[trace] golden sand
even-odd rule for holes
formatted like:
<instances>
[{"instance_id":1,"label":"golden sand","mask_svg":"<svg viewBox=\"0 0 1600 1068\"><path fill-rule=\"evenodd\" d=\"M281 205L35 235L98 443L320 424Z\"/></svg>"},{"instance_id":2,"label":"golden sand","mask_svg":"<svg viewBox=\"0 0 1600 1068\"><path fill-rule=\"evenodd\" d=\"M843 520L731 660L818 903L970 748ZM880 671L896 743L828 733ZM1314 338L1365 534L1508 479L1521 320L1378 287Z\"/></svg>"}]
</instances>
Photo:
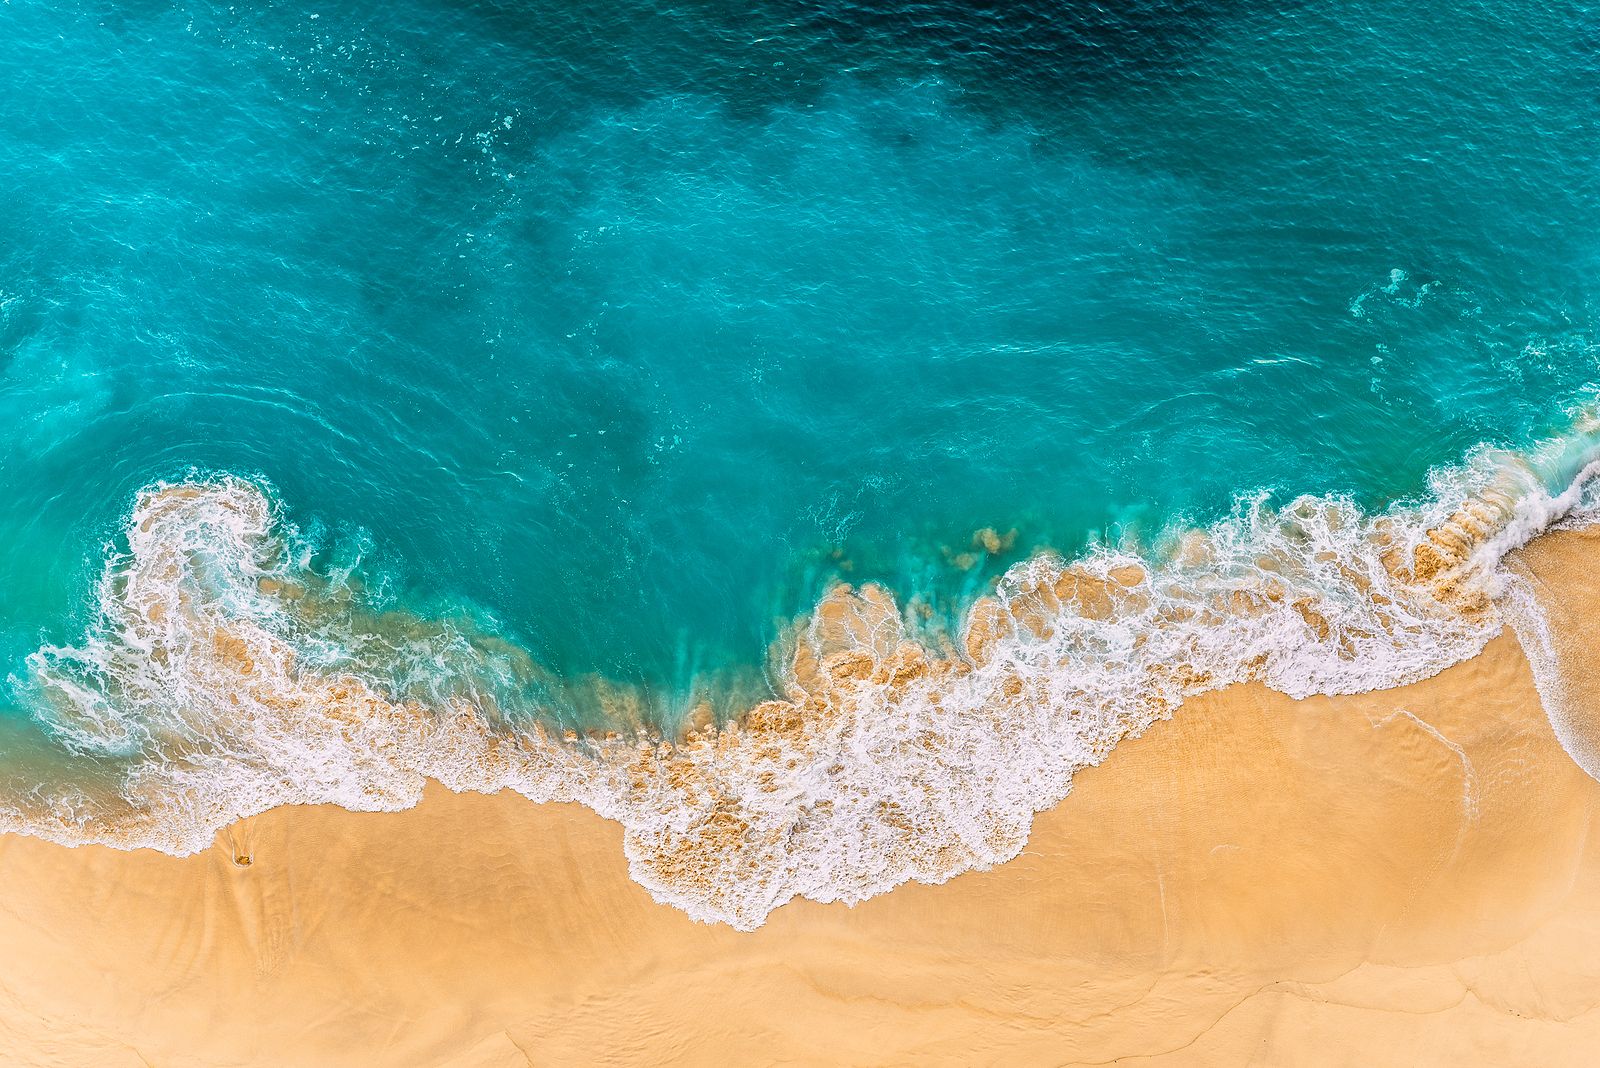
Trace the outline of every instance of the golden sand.
<instances>
[{"instance_id":1,"label":"golden sand","mask_svg":"<svg viewBox=\"0 0 1600 1068\"><path fill-rule=\"evenodd\" d=\"M1296 701L1254 685L1203 695L1075 780L1073 796L1038 820L1026 852L1012 863L936 886L909 885L853 908L792 902L752 934L701 925L655 902L627 877L618 828L582 808L433 790L414 811L359 815L332 808L282 808L225 829L208 852L184 859L0 837L0 1063L50 1065L444 1065L461 1068L564 1064L1401 1064L1590 1065L1600 1049L1600 836L1590 836L1600 790L1556 742L1517 640L1507 631L1478 657L1419 684L1369 695ZM1568 718L1600 707L1600 534L1544 536L1515 560L1558 626Z\"/></svg>"}]
</instances>

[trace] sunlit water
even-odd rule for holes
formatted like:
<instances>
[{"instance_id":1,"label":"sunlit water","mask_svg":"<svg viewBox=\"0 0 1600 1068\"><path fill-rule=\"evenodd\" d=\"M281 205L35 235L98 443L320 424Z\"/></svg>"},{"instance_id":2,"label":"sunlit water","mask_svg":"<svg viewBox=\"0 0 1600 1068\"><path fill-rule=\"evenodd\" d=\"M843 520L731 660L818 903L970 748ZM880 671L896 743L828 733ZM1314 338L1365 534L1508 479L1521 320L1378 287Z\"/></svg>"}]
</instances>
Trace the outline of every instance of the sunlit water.
<instances>
[{"instance_id":1,"label":"sunlit water","mask_svg":"<svg viewBox=\"0 0 1600 1068\"><path fill-rule=\"evenodd\" d=\"M181 482L270 501L270 532L222 543L195 511L176 565L225 622L250 619L295 648L292 672L349 672L387 698L601 731L725 721L791 687L793 629L835 582L878 583L895 598L907 637L960 657L970 607L1040 550L1178 560L1183 531L1254 520L1306 493L1369 517L1410 499L1445 516L1458 500L1429 482L1481 488L1461 465L1480 445L1522 452L1561 434L1583 446L1527 484L1558 495L1589 456L1574 421L1593 391L1600 270L1596 11L1580 3L1469 4L1438 11L1396 4L979 5L935 2L845 5L71 4L18 0L0 8L0 165L8 180L0 211L0 649L10 674L4 781L26 793L54 759L96 784L171 751L153 723L185 709L188 754L210 730L205 703L117 628L142 489ZM1482 636L1477 622L1440 640L1458 656ZM310 592L285 609L273 602L285 581Z\"/></svg>"}]
</instances>

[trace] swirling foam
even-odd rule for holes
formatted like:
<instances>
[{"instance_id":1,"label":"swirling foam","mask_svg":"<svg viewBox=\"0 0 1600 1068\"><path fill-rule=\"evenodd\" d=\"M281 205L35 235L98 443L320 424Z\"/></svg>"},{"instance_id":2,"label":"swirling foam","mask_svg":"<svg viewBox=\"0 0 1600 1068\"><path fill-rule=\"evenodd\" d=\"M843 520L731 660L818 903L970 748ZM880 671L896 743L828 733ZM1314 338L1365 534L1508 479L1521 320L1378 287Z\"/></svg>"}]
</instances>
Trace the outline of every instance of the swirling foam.
<instances>
[{"instance_id":1,"label":"swirling foam","mask_svg":"<svg viewBox=\"0 0 1600 1068\"><path fill-rule=\"evenodd\" d=\"M785 692L720 729L704 727L672 739L641 730L599 738L555 737L536 721L508 715L471 686L405 698L370 672L340 666L328 643L359 643L348 600L320 594L264 490L234 477L151 486L139 495L127 529L127 549L110 559L98 586L99 616L81 644L38 650L23 681L40 720L62 744L107 774L103 790L75 783L0 801L0 827L61 841L195 853L232 820L288 803L333 803L361 811L413 806L431 777L458 791L513 789L536 801L576 801L623 825L631 874L657 898L701 920L751 929L791 897L858 902L909 880L937 882L1017 856L1036 813L1063 800L1078 769L1100 763L1121 739L1141 732L1196 693L1254 679L1294 696L1356 692L1416 681L1474 654L1500 630L1501 557L1573 510L1596 467L1592 427L1522 456L1482 449L1459 468L1436 474L1431 499L1371 516L1344 499L1304 497L1277 512L1260 499L1242 502L1227 521L1178 536L1159 554L1101 548L1072 563L1044 554L1020 564L968 612L954 649L915 635L888 590L837 585L780 645ZM461 645L441 630L417 629L441 661Z\"/></svg>"}]
</instances>

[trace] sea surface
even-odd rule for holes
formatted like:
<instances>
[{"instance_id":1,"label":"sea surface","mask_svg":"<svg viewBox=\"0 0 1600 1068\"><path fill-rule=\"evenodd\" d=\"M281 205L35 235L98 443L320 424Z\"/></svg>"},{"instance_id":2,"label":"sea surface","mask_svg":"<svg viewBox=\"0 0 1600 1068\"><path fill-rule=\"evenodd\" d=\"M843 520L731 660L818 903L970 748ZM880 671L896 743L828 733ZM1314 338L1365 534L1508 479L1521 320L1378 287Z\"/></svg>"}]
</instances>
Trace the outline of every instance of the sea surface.
<instances>
[{"instance_id":1,"label":"sea surface","mask_svg":"<svg viewBox=\"0 0 1600 1068\"><path fill-rule=\"evenodd\" d=\"M423 780L581 801L624 824L635 877L698 918L751 926L792 895L857 900L912 878L933 881L1016 854L1034 812L1065 798L1073 774L1204 689L1252 678L1297 695L1395 685L1471 655L1504 623L1503 552L1586 507L1600 366L1600 8L1588 3L866 3L69 2L9 0L0 19L0 827L61 840L195 851L229 820L296 800L388 809L415 803Z\"/></svg>"}]
</instances>

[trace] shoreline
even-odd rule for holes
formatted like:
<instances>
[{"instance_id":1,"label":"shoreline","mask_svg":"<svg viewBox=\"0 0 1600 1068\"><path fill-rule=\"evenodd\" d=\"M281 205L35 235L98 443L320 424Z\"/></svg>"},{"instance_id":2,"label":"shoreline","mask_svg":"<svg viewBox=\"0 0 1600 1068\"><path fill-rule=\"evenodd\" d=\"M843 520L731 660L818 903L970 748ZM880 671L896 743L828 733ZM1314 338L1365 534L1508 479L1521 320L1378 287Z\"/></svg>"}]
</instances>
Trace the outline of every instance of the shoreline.
<instances>
[{"instance_id":1,"label":"shoreline","mask_svg":"<svg viewBox=\"0 0 1600 1068\"><path fill-rule=\"evenodd\" d=\"M1125 1058L1136 1064L1345 1063L1586 1063L1600 1036L1600 840L1600 787L1563 751L1540 705L1528 659L1508 628L1477 656L1424 681L1375 693L1294 700L1254 682L1200 695L1078 777L1066 802L1039 815L1020 857L934 885L911 883L854 906L793 900L752 933L696 923L628 878L620 827L575 804L535 804L516 794L454 794L432 782L416 809L357 814L330 806L279 808L224 828L207 851L185 858L0 835L0 1044L17 1064L431 1065L482 1068L531 1063L973 1063L1082 1064ZM1545 534L1515 557L1563 638L1559 667L1576 688L1593 675L1600 625L1579 610L1600 595L1600 531Z\"/></svg>"},{"instance_id":2,"label":"shoreline","mask_svg":"<svg viewBox=\"0 0 1600 1068\"><path fill-rule=\"evenodd\" d=\"M1106 546L1071 562L1040 551L969 607L956 647L925 644L889 589L837 584L769 650L782 691L730 720L669 737L650 731L621 694L613 730L589 735L502 715L495 685L473 698L479 671L538 672L514 645L481 648L451 624L402 613L371 618L335 589L326 597L292 549L295 534L266 486L232 476L151 485L139 493L127 527L127 552L109 555L98 588L98 612L79 645L40 647L26 661L38 720L69 748L114 759L109 780L25 780L0 809L0 826L59 842L147 846L178 856L204 851L227 824L286 805L334 803L358 812L414 808L430 778L456 790L492 793L508 787L535 801L577 801L624 826L631 875L657 899L698 918L752 930L793 897L858 903L909 881L936 883L1012 860L1026 845L1034 817L1067 796L1074 776L1196 695L1255 680L1291 696L1361 693L1423 679L1476 655L1505 623L1490 601L1508 551L1578 510L1596 443L1590 420L1578 419L1572 433L1519 453L1480 449L1431 477L1435 496L1368 514L1344 497L1300 497L1279 511L1257 497L1214 526L1188 531L1156 559ZM451 666L444 690L326 665L325 641L356 650L389 634L422 660Z\"/></svg>"}]
</instances>

